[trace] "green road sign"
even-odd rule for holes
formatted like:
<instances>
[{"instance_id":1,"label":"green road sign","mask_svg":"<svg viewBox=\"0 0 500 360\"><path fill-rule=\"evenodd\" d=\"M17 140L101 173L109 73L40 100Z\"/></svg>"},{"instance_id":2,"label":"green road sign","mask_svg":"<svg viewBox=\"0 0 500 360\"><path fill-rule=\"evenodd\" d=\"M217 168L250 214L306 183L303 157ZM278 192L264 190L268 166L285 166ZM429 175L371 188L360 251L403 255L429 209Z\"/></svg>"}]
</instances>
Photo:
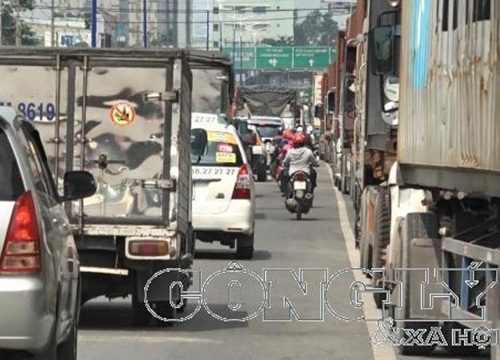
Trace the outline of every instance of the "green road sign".
<instances>
[{"instance_id":1,"label":"green road sign","mask_svg":"<svg viewBox=\"0 0 500 360\"><path fill-rule=\"evenodd\" d=\"M326 70L336 59L336 49L329 47L245 47L241 49L242 56L240 56L240 49L237 45L233 55L233 48L229 47L223 48L222 51L231 57L234 63L234 70L253 70L257 69L268 70L282 70L286 69L293 70Z\"/></svg>"},{"instance_id":2,"label":"green road sign","mask_svg":"<svg viewBox=\"0 0 500 360\"><path fill-rule=\"evenodd\" d=\"M235 70L244 69L244 70L251 69L255 69L255 47L244 47L240 49L237 45L234 49L234 53L232 47L224 48L223 51L225 53L231 58L234 63Z\"/></svg>"},{"instance_id":3,"label":"green road sign","mask_svg":"<svg viewBox=\"0 0 500 360\"><path fill-rule=\"evenodd\" d=\"M256 67L259 69L289 69L293 68L293 47L257 47L256 50Z\"/></svg>"},{"instance_id":4,"label":"green road sign","mask_svg":"<svg viewBox=\"0 0 500 360\"><path fill-rule=\"evenodd\" d=\"M328 68L329 65L333 62L331 58L331 51L329 47L296 47L294 50L294 68L324 69Z\"/></svg>"}]
</instances>

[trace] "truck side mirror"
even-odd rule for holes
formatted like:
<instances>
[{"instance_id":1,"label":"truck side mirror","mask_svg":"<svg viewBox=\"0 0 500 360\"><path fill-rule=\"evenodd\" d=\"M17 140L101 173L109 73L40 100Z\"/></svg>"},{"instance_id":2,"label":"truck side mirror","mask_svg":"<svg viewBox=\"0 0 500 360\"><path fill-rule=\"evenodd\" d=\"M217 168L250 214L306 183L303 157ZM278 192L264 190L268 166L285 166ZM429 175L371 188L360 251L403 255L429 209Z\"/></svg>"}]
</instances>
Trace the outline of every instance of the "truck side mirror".
<instances>
[{"instance_id":1,"label":"truck side mirror","mask_svg":"<svg viewBox=\"0 0 500 360\"><path fill-rule=\"evenodd\" d=\"M369 38L370 58L372 73L375 75L391 75L395 73L394 54L394 35L395 35L393 26L380 26L372 29Z\"/></svg>"},{"instance_id":2,"label":"truck side mirror","mask_svg":"<svg viewBox=\"0 0 500 360\"><path fill-rule=\"evenodd\" d=\"M323 114L323 106L319 104L314 106L314 117L317 118L322 118Z\"/></svg>"}]
</instances>

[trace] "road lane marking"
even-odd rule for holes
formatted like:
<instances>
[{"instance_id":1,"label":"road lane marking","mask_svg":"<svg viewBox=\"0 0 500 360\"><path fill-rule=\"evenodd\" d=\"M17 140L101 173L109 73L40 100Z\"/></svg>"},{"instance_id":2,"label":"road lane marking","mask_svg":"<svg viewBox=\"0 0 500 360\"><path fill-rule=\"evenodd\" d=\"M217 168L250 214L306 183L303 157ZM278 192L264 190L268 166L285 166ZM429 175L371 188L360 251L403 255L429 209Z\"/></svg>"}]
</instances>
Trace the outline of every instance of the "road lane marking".
<instances>
[{"instance_id":1,"label":"road lane marking","mask_svg":"<svg viewBox=\"0 0 500 360\"><path fill-rule=\"evenodd\" d=\"M330 167L326 165L337 200L340 224L348 254L350 262L352 268L359 268L359 252L355 247L355 243L354 232L349 221L349 218L344 199L342 194L335 186L333 178L333 173ZM381 346L376 346L372 344L372 347L374 360L398 360L394 350L394 349L391 345ZM372 319L377 318L381 316L381 311L377 309L373 298L368 294L363 294L362 299L364 303L363 310L365 318ZM366 322L369 333L370 334L377 330L377 323L372 321ZM353 275L356 281L366 282L366 278L359 272L354 272Z\"/></svg>"},{"instance_id":2,"label":"road lane marking","mask_svg":"<svg viewBox=\"0 0 500 360\"><path fill-rule=\"evenodd\" d=\"M197 343L218 344L222 344L222 341L201 338L174 336L174 337L169 334L165 333L161 335L154 335L150 333L129 335L117 335L107 336L88 334L80 330L78 341L89 342L99 342L103 343L116 342L131 342L138 343L136 342L152 343L164 343L168 342L177 343Z\"/></svg>"}]
</instances>

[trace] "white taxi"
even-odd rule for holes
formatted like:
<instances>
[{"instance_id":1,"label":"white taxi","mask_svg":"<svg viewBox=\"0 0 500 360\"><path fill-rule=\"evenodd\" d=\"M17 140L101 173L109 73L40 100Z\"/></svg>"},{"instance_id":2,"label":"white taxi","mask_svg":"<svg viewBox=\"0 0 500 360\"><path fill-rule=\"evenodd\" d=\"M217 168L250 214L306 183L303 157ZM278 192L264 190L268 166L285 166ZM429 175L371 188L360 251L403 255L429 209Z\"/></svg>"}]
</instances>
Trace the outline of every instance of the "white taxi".
<instances>
[{"instance_id":1,"label":"white taxi","mask_svg":"<svg viewBox=\"0 0 500 360\"><path fill-rule=\"evenodd\" d=\"M241 259L249 259L253 257L254 247L255 201L255 186L251 167L248 163L242 143L235 128L231 125L224 124L209 117L197 114L193 117L191 135L191 155L193 184L192 221L196 239L205 242L218 242L231 248L236 247L237 257Z\"/></svg>"}]
</instances>

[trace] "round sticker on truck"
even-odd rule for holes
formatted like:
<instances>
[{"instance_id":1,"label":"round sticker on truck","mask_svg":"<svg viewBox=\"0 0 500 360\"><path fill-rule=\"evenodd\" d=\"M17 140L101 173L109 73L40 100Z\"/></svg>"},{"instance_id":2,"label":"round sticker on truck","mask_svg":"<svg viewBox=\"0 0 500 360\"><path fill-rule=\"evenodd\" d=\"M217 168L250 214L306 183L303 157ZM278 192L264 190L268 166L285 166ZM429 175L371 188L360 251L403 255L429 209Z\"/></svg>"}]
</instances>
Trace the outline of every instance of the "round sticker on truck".
<instances>
[{"instance_id":1,"label":"round sticker on truck","mask_svg":"<svg viewBox=\"0 0 500 360\"><path fill-rule=\"evenodd\" d=\"M133 123L135 119L136 115L135 110L129 103L124 102L113 105L110 111L110 118L113 123L119 126L127 126Z\"/></svg>"}]
</instances>

